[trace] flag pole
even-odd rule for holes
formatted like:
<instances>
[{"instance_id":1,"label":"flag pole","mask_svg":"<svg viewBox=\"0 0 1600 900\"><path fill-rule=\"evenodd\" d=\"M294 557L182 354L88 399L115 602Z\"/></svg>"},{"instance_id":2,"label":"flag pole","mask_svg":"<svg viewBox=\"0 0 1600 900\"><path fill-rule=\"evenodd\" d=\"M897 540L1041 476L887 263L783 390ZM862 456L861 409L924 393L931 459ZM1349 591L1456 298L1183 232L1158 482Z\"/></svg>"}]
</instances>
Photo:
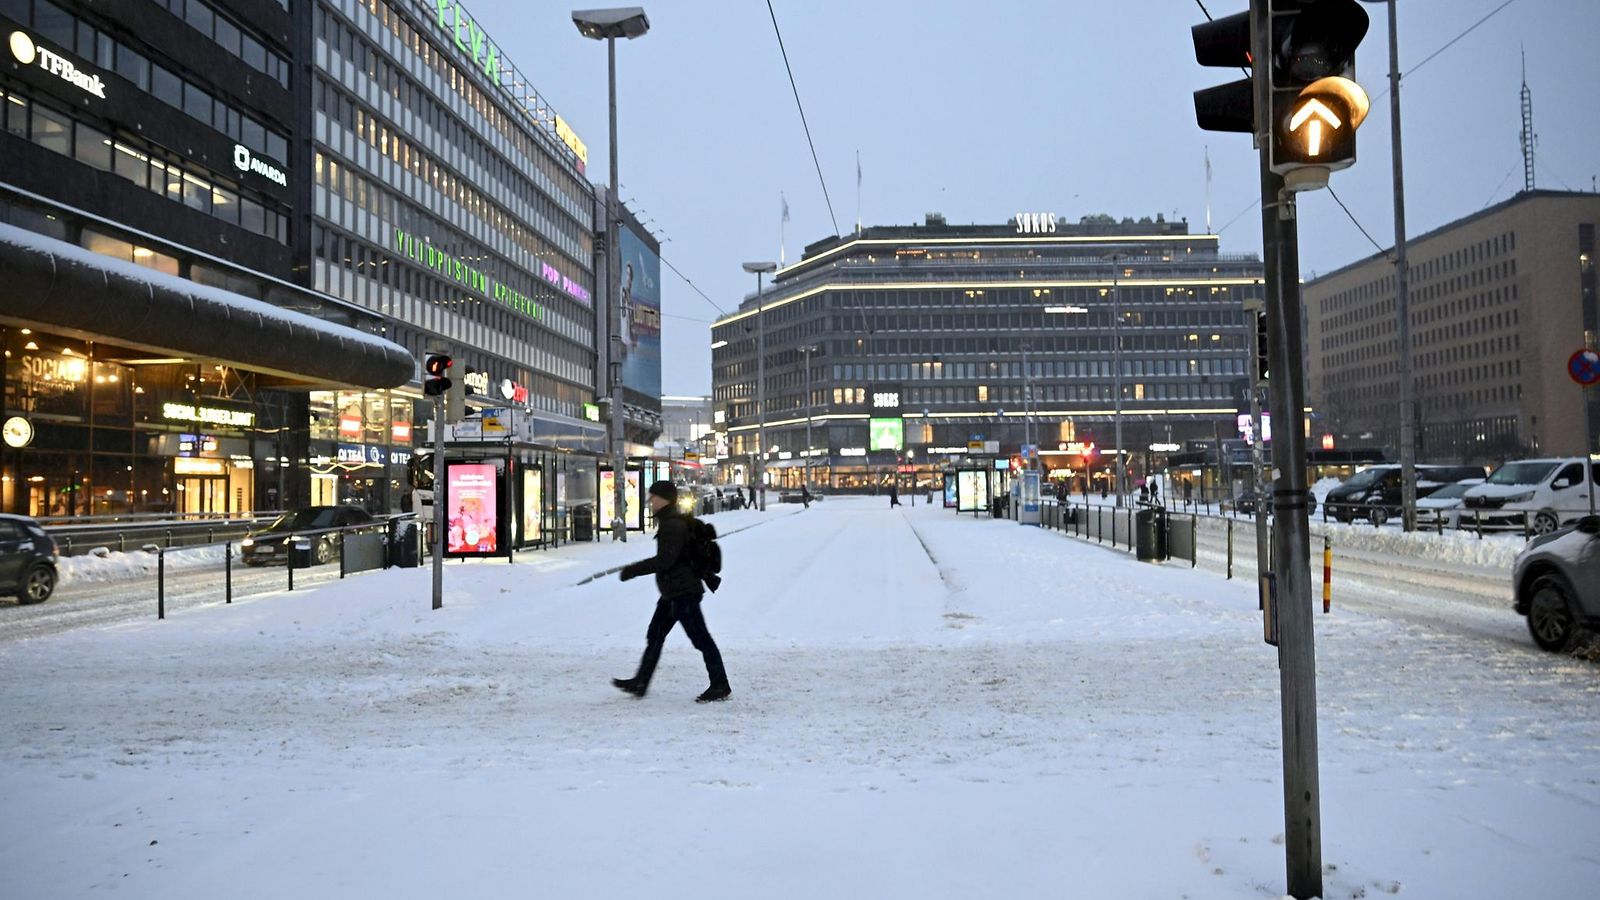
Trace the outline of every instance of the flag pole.
<instances>
[{"instance_id":1,"label":"flag pole","mask_svg":"<svg viewBox=\"0 0 1600 900\"><path fill-rule=\"evenodd\" d=\"M856 233L859 235L861 231L861 212L860 214L861 202L862 172L860 161L859 148L856 152L857 176L857 208Z\"/></svg>"},{"instance_id":2,"label":"flag pole","mask_svg":"<svg viewBox=\"0 0 1600 900\"><path fill-rule=\"evenodd\" d=\"M1209 145L1205 149L1205 233L1209 235L1212 231L1211 204L1211 188L1212 170L1209 158Z\"/></svg>"}]
</instances>

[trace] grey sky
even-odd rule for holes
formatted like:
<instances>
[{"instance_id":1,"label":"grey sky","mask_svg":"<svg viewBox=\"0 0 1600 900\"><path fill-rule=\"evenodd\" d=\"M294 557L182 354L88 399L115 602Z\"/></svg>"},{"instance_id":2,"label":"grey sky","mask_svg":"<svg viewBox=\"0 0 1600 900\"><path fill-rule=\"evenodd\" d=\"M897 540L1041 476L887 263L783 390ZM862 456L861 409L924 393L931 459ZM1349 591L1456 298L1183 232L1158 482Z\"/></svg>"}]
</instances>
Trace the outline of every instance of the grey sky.
<instances>
[{"instance_id":1,"label":"grey sky","mask_svg":"<svg viewBox=\"0 0 1600 900\"><path fill-rule=\"evenodd\" d=\"M1212 224L1219 229L1252 204L1259 187L1248 136L1201 132L1194 123L1191 92L1240 75L1195 64L1189 28L1204 18L1194 0L941 2L937 0L773 0L841 231L854 228L857 205L855 151L864 174L860 205L863 224L909 224L936 210L953 223L1005 221L1017 211L1052 211L1075 221L1084 214L1186 218L1197 232L1205 222L1204 148L1210 147ZM755 286L739 263L779 255L780 190L789 198L788 255L834 232L763 0L657 0L645 3L653 31L618 47L620 193L665 241L662 254L727 310ZM1519 48L1525 48L1537 133L1538 187L1588 190L1600 168L1600 52L1595 51L1594 0L1518 0L1402 82L1408 229L1414 236L1508 197L1521 187ZM605 46L578 36L566 5L518 0L468 0L466 7L588 145L591 176L604 181L607 164ZM1388 247L1393 237L1389 136L1386 6L1365 3L1373 23L1358 57L1358 77L1378 102L1360 132L1360 160L1333 178L1334 189L1376 240ZM671 395L710 392L708 325L716 310L664 267L663 390ZM1503 0L1402 0L1399 6L1401 71L1408 72ZM1328 271L1374 251L1325 191L1301 198L1301 271ZM1259 213L1252 210L1221 232L1224 251L1260 251ZM1214 17L1242 11L1245 0L1205 0Z\"/></svg>"}]
</instances>

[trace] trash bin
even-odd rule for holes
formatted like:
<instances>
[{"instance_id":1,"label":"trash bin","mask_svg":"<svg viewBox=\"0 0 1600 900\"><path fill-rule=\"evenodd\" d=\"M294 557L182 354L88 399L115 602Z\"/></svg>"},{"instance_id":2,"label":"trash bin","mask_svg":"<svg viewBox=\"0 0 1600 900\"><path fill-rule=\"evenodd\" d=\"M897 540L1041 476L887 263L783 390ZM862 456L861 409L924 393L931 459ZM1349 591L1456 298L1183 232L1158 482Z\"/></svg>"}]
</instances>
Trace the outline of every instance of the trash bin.
<instances>
[{"instance_id":1,"label":"trash bin","mask_svg":"<svg viewBox=\"0 0 1600 900\"><path fill-rule=\"evenodd\" d=\"M1156 510L1149 508L1140 508L1135 514L1135 546L1137 558L1141 561L1159 561L1161 557L1157 549L1159 529L1159 524Z\"/></svg>"},{"instance_id":2,"label":"trash bin","mask_svg":"<svg viewBox=\"0 0 1600 900\"><path fill-rule=\"evenodd\" d=\"M307 537L293 537L288 541L289 549L289 565L294 568L308 568L313 564L312 553L312 540Z\"/></svg>"},{"instance_id":3,"label":"trash bin","mask_svg":"<svg viewBox=\"0 0 1600 900\"><path fill-rule=\"evenodd\" d=\"M571 512L572 536L572 541L594 541L594 507L586 504L574 507Z\"/></svg>"},{"instance_id":4,"label":"trash bin","mask_svg":"<svg viewBox=\"0 0 1600 900\"><path fill-rule=\"evenodd\" d=\"M419 530L415 520L403 520L397 524L391 548L392 564L397 567L412 568L420 565L419 540Z\"/></svg>"},{"instance_id":5,"label":"trash bin","mask_svg":"<svg viewBox=\"0 0 1600 900\"><path fill-rule=\"evenodd\" d=\"M1170 529L1170 519L1166 507L1158 506L1155 509L1157 523L1155 531L1155 552L1157 560L1166 560L1169 556L1168 544Z\"/></svg>"}]
</instances>

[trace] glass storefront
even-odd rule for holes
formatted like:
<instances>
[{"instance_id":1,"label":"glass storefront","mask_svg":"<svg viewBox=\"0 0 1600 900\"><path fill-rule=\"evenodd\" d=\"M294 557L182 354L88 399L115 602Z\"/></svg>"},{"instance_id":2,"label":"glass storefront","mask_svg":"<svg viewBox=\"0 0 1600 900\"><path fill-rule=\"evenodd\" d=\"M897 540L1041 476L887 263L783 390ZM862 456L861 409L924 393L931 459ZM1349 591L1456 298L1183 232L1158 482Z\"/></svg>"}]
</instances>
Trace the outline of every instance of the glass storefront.
<instances>
[{"instance_id":1,"label":"glass storefront","mask_svg":"<svg viewBox=\"0 0 1600 900\"><path fill-rule=\"evenodd\" d=\"M272 392L258 389L255 373L218 366L149 358L133 351L22 328L4 329L4 416L9 424L0 462L0 509L42 518L150 514L241 514L275 506L280 469L276 442L270 434L285 417Z\"/></svg>"}]
</instances>

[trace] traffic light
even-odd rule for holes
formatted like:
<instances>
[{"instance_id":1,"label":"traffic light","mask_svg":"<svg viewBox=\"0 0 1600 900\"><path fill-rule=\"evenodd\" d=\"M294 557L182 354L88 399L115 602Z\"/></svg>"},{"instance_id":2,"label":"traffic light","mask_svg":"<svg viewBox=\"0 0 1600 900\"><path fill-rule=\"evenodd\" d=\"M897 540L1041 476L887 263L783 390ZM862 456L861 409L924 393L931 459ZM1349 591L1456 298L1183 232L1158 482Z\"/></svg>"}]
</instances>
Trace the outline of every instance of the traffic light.
<instances>
[{"instance_id":1,"label":"traffic light","mask_svg":"<svg viewBox=\"0 0 1600 900\"><path fill-rule=\"evenodd\" d=\"M1329 172L1353 165L1356 155L1356 131L1367 115L1370 100L1355 79L1355 53L1369 26L1368 16L1357 0L1270 0L1273 41L1269 73L1272 101L1270 168L1284 177L1290 190L1325 188Z\"/></svg>"},{"instance_id":2,"label":"traffic light","mask_svg":"<svg viewBox=\"0 0 1600 900\"><path fill-rule=\"evenodd\" d=\"M1253 314L1255 318L1255 325L1257 334L1256 349L1256 362L1257 384L1266 383L1269 375L1268 352L1268 339L1267 320L1265 312L1257 309Z\"/></svg>"},{"instance_id":3,"label":"traffic light","mask_svg":"<svg viewBox=\"0 0 1600 900\"><path fill-rule=\"evenodd\" d=\"M424 394L428 396L437 396L445 393L452 387L452 380L448 377L448 372L453 364L453 359L448 355L437 353L430 353L425 356L424 369Z\"/></svg>"},{"instance_id":4,"label":"traffic light","mask_svg":"<svg viewBox=\"0 0 1600 900\"><path fill-rule=\"evenodd\" d=\"M1216 66L1246 69L1246 78L1194 92L1196 116L1200 128L1212 131L1254 133L1254 88L1248 72L1252 65L1250 12L1241 12L1195 26L1191 30L1197 61L1203 66Z\"/></svg>"}]
</instances>

